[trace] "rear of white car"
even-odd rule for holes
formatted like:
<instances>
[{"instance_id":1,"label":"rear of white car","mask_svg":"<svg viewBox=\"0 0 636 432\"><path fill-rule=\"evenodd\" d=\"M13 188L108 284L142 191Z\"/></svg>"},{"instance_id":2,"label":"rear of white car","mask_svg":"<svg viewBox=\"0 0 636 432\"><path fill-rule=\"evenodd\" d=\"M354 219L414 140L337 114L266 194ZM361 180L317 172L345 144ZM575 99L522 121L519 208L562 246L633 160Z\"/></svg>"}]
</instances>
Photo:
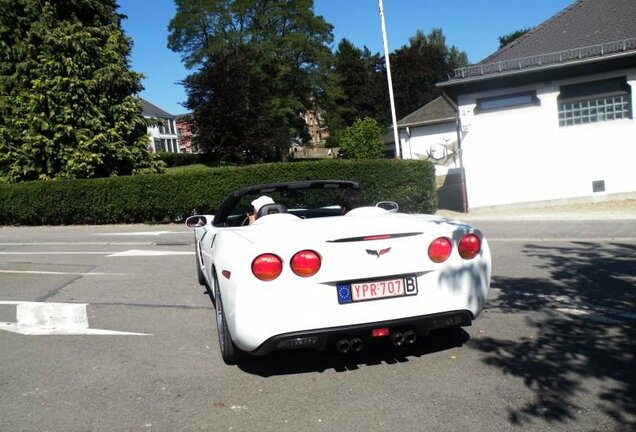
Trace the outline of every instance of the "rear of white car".
<instances>
[{"instance_id":1,"label":"rear of white car","mask_svg":"<svg viewBox=\"0 0 636 432\"><path fill-rule=\"evenodd\" d=\"M325 349L332 344L342 351L360 348L374 337L393 337L400 343L406 334L409 342L433 329L470 324L480 313L486 300L490 281L490 253L487 242L480 232L467 225L432 217L378 212L381 214L357 215L308 220L293 219L222 231L216 236L212 251L228 327L234 344L242 350L256 354L265 354L274 350L298 348Z\"/></svg>"}]
</instances>

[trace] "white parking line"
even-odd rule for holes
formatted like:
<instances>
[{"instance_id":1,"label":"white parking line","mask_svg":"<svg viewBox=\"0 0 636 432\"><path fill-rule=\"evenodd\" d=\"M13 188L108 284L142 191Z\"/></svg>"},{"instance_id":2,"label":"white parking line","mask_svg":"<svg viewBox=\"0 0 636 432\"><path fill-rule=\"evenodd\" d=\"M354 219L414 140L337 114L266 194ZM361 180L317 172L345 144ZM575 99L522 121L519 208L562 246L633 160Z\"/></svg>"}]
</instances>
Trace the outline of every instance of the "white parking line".
<instances>
[{"instance_id":1,"label":"white parking line","mask_svg":"<svg viewBox=\"0 0 636 432\"><path fill-rule=\"evenodd\" d=\"M146 256L144 257L153 256L169 256L190 255L194 255L194 251L172 251L150 250L130 250L126 251L118 252L113 251L105 252L87 252L67 251L45 252L41 251L33 252L9 252L1 251L0 255L103 255L109 257L117 257Z\"/></svg>"},{"instance_id":2,"label":"white parking line","mask_svg":"<svg viewBox=\"0 0 636 432\"><path fill-rule=\"evenodd\" d=\"M108 255L107 257L132 257L137 256L137 257L160 256L164 256L187 255L193 255L196 253L193 251L171 251L149 250L128 250L130 251L119 252Z\"/></svg>"},{"instance_id":3,"label":"white parking line","mask_svg":"<svg viewBox=\"0 0 636 432\"><path fill-rule=\"evenodd\" d=\"M8 322L0 322L0 330L26 335L123 335L150 336L150 334L117 331L101 329L90 329L86 309L87 304L79 303L57 303L10 301L0 301L0 305L16 305L16 323Z\"/></svg>"},{"instance_id":4,"label":"white parking line","mask_svg":"<svg viewBox=\"0 0 636 432\"><path fill-rule=\"evenodd\" d=\"M151 246L155 243L151 242L45 242L23 243L19 243L0 243L0 246L8 246L6 247L17 246Z\"/></svg>"},{"instance_id":5,"label":"white parking line","mask_svg":"<svg viewBox=\"0 0 636 432\"><path fill-rule=\"evenodd\" d=\"M492 243L493 242L636 242L636 237L622 237L576 238L572 237L554 238L529 237L523 238L487 238L488 242Z\"/></svg>"},{"instance_id":6,"label":"white parking line","mask_svg":"<svg viewBox=\"0 0 636 432\"><path fill-rule=\"evenodd\" d=\"M86 276L124 276L128 274L122 273L111 273L89 272L67 272L45 271L38 271L16 270L0 270L0 273L9 274L24 274L47 275L73 275Z\"/></svg>"},{"instance_id":7,"label":"white parking line","mask_svg":"<svg viewBox=\"0 0 636 432\"><path fill-rule=\"evenodd\" d=\"M46 252L9 252L1 251L0 255L106 255L114 253L112 252L93 252L87 251L89 252L66 251Z\"/></svg>"},{"instance_id":8,"label":"white parking line","mask_svg":"<svg viewBox=\"0 0 636 432\"><path fill-rule=\"evenodd\" d=\"M193 234L189 231L148 231L146 232L130 232L108 233L94 233L91 235L98 236L156 236L168 234Z\"/></svg>"}]
</instances>

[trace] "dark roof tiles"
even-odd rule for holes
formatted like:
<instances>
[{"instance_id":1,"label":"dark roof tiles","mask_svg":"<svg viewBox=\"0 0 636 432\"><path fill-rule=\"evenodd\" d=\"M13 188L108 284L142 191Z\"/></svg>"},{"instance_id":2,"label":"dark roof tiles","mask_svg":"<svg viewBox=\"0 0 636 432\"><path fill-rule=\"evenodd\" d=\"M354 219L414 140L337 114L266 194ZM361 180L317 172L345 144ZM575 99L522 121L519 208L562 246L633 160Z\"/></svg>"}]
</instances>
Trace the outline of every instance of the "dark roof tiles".
<instances>
[{"instance_id":1,"label":"dark roof tiles","mask_svg":"<svg viewBox=\"0 0 636 432\"><path fill-rule=\"evenodd\" d=\"M636 37L636 0L578 0L521 37L479 62L483 64L522 58L619 41Z\"/></svg>"},{"instance_id":2,"label":"dark roof tiles","mask_svg":"<svg viewBox=\"0 0 636 432\"><path fill-rule=\"evenodd\" d=\"M453 108L446 99L440 96L412 113L406 116L398 121L398 128L402 127L455 121L455 112Z\"/></svg>"},{"instance_id":3,"label":"dark roof tiles","mask_svg":"<svg viewBox=\"0 0 636 432\"><path fill-rule=\"evenodd\" d=\"M167 118L171 119L175 117L174 115L170 114L157 106L153 104L142 98L139 99L142 107L142 115L147 117L158 118Z\"/></svg>"}]
</instances>

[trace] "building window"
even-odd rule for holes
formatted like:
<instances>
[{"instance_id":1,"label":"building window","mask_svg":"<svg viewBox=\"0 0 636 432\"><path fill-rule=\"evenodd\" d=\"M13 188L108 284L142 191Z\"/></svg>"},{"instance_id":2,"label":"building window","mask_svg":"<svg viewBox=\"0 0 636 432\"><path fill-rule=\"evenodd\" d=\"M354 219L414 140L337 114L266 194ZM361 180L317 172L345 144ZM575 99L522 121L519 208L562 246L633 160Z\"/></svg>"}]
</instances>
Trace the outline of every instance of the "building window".
<instances>
[{"instance_id":1,"label":"building window","mask_svg":"<svg viewBox=\"0 0 636 432\"><path fill-rule=\"evenodd\" d=\"M631 118L631 98L630 89L624 78L619 78L585 83L561 87L558 106L559 110L559 126L570 126Z\"/></svg>"},{"instance_id":2,"label":"building window","mask_svg":"<svg viewBox=\"0 0 636 432\"><path fill-rule=\"evenodd\" d=\"M158 152L162 151L166 151L165 144L165 140L163 139L155 139L155 150Z\"/></svg>"},{"instance_id":3,"label":"building window","mask_svg":"<svg viewBox=\"0 0 636 432\"><path fill-rule=\"evenodd\" d=\"M476 110L481 112L486 111L520 107L532 105L540 105L540 101L536 96L536 92L532 91L528 92L525 92L492 97L477 99L477 105Z\"/></svg>"}]
</instances>

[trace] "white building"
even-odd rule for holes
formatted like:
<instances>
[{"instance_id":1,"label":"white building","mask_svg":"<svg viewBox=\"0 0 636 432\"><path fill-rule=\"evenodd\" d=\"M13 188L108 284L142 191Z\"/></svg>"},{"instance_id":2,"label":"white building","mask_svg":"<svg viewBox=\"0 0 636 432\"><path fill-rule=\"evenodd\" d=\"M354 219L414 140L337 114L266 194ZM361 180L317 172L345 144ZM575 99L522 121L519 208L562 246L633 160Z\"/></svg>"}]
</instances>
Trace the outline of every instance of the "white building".
<instances>
[{"instance_id":1,"label":"white building","mask_svg":"<svg viewBox=\"0 0 636 432\"><path fill-rule=\"evenodd\" d=\"M158 125L148 126L148 132L150 139L149 147L153 153L158 152L163 152L180 153L177 131L175 121L175 116L170 114L149 102L144 99L140 98L140 102L142 106L142 116L158 120Z\"/></svg>"},{"instance_id":2,"label":"white building","mask_svg":"<svg viewBox=\"0 0 636 432\"><path fill-rule=\"evenodd\" d=\"M587 201L636 196L636 124L634 117L636 82L636 0L580 0L476 65L456 70L453 78L439 85L447 96L457 105L460 117L461 141L468 207L473 208L509 204L549 202L565 199Z\"/></svg>"},{"instance_id":3,"label":"white building","mask_svg":"<svg viewBox=\"0 0 636 432\"><path fill-rule=\"evenodd\" d=\"M440 96L416 111L403 118L397 123L402 157L404 159L426 159L434 162L437 176L445 176L450 168L459 168L458 145L458 137L456 123L456 114L453 106L445 98ZM392 142L393 134L390 134Z\"/></svg>"}]
</instances>

